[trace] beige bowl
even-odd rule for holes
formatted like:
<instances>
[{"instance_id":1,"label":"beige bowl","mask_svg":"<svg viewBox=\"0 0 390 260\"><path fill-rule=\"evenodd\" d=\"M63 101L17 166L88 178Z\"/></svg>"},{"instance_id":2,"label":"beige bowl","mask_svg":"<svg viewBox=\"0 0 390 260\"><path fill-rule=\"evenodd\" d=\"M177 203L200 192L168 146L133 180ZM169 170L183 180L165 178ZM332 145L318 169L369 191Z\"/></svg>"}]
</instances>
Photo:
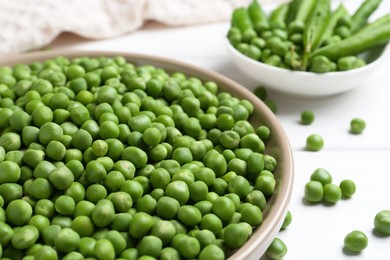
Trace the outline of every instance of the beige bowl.
<instances>
[{"instance_id":1,"label":"beige bowl","mask_svg":"<svg viewBox=\"0 0 390 260\"><path fill-rule=\"evenodd\" d=\"M31 53L10 57L4 58L0 61L0 65L13 65L21 63L27 64L37 61L43 61L59 55L71 58L86 56L92 57L101 56L115 56L120 55L136 65L151 65L162 68L169 72L181 72L187 75L197 77L203 80L210 80L216 82L219 86L220 90L228 92L234 96L247 99L254 105L254 113L249 121L255 126L262 124L267 125L271 130L271 136L266 146L266 153L275 157L278 161L278 165L274 175L277 182L275 193L268 202L266 207L263 212L264 216L262 224L256 228L253 234L247 243L242 247L229 256L229 259L258 259L266 250L280 229L287 211L292 192L293 180L293 161L291 149L286 135L281 125L273 113L269 110L267 106L248 90L237 83L217 73L187 64L169 59L122 52L96 51L69 51L53 52L43 52Z\"/></svg>"}]
</instances>

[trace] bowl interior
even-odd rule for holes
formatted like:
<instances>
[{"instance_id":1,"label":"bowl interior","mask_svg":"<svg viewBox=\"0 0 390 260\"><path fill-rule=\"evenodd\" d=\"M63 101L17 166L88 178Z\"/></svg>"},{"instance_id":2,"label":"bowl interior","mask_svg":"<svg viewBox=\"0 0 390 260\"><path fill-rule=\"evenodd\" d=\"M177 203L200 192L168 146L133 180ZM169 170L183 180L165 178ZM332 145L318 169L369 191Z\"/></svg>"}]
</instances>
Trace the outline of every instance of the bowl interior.
<instances>
[{"instance_id":1,"label":"bowl interior","mask_svg":"<svg viewBox=\"0 0 390 260\"><path fill-rule=\"evenodd\" d=\"M42 52L32 53L6 58L0 61L0 65L6 65L10 66L20 63L28 64L37 61L42 61L59 55L70 58L85 56L93 57L102 56L114 57L120 55L136 65L152 65L164 69L168 72L181 72L189 76L194 76L206 81L210 80L216 82L219 86L219 91L226 91L239 98L244 98L248 100L253 104L255 109L250 121L254 126L267 125L271 130L271 134L270 138L266 144L266 153L271 155L277 159L278 165L274 175L277 182L276 191L269 201L263 213L264 217L263 223L257 228L247 243L230 256L230 259L258 259L265 251L279 230L288 208L288 204L292 193L293 175L293 161L291 149L286 135L281 125L273 113L269 110L267 106L248 90L237 83L217 73L187 64L169 59L121 52L97 51L73 51L49 52Z\"/></svg>"}]
</instances>

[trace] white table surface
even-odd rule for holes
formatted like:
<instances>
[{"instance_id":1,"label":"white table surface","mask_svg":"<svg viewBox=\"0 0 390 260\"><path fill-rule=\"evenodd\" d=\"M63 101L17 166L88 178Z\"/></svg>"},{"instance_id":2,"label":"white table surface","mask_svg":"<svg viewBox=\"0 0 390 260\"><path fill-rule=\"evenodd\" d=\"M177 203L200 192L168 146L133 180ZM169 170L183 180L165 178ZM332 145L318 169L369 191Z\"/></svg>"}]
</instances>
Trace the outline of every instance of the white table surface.
<instances>
[{"instance_id":1,"label":"white table surface","mask_svg":"<svg viewBox=\"0 0 390 260\"><path fill-rule=\"evenodd\" d=\"M370 83L349 92L335 96L313 100L293 99L270 92L269 95L278 105L277 115L289 138L293 151L295 167L295 179L292 197L289 208L293 216L293 224L277 235L288 245L288 254L284 259L312 260L317 259L390 259L390 237L381 237L373 233L373 222L376 212L390 208L390 55L387 52L387 59L381 65ZM162 56L182 61L215 71L227 76L245 86L252 89L256 86L255 82L245 77L232 63L223 44L223 39L229 25L224 23L172 28L149 22L141 30L118 38L98 41L92 41L68 34L62 35L48 47L52 49L101 50L124 51ZM319 167L327 169L332 175L335 184L346 178L354 180L357 186L357 192L351 199L339 201L335 206L329 206L324 204L306 205L303 201L304 186L309 179L312 172ZM351 256L343 252L343 240L345 235L354 230L361 230L368 236L369 245L361 254ZM325 140L325 147L319 152L308 152L304 150L306 137L312 133L320 133ZM348 132L350 120L355 117L362 117L368 126L362 135L352 135ZM313 125L305 126L299 124L300 113L306 109L314 111L316 117ZM390 0L383 0L381 7L374 15L374 17L390 12ZM343 0L344 4L352 11L362 0Z\"/></svg>"}]
</instances>

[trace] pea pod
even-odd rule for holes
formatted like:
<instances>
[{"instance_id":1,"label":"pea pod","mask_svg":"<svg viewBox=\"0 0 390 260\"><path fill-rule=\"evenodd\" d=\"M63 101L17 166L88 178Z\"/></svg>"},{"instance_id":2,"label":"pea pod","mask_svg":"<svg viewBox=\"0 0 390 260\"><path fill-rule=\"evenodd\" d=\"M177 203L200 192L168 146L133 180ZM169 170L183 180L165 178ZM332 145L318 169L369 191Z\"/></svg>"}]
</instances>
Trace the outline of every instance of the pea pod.
<instances>
[{"instance_id":1,"label":"pea pod","mask_svg":"<svg viewBox=\"0 0 390 260\"><path fill-rule=\"evenodd\" d=\"M299 6L299 8L296 15L295 21L299 21L306 22L307 19L309 19L310 15L312 12L317 2L316 0L302 0Z\"/></svg>"},{"instance_id":2,"label":"pea pod","mask_svg":"<svg viewBox=\"0 0 390 260\"><path fill-rule=\"evenodd\" d=\"M308 21L304 30L303 37L303 44L304 48L303 63L302 65L304 69L306 68L309 56L312 51L315 50L318 45L320 39L326 28L330 15L331 9L330 0L319 0L316 5Z\"/></svg>"},{"instance_id":3,"label":"pea pod","mask_svg":"<svg viewBox=\"0 0 390 260\"><path fill-rule=\"evenodd\" d=\"M302 0L298 2L300 3L295 4L291 3L291 8L296 9L296 13L294 19L289 23L289 27L288 28L290 34L297 33L302 33L305 27L305 25L311 14L317 2L316 0ZM295 5L299 5L298 7Z\"/></svg>"},{"instance_id":4,"label":"pea pod","mask_svg":"<svg viewBox=\"0 0 390 260\"><path fill-rule=\"evenodd\" d=\"M269 29L269 24L268 19L260 4L259 4L257 0L253 0L251 4L248 6L248 10L249 16L254 27L256 31L260 32L264 30Z\"/></svg>"},{"instance_id":5,"label":"pea pod","mask_svg":"<svg viewBox=\"0 0 390 260\"><path fill-rule=\"evenodd\" d=\"M296 17L300 6L302 2L302 0L292 0L289 4L289 9L287 15L287 22L288 24L293 21L294 21Z\"/></svg>"},{"instance_id":6,"label":"pea pod","mask_svg":"<svg viewBox=\"0 0 390 260\"><path fill-rule=\"evenodd\" d=\"M286 27L286 19L289 6L288 4L282 4L273 11L270 16L270 24L271 28L276 29L285 29Z\"/></svg>"},{"instance_id":7,"label":"pea pod","mask_svg":"<svg viewBox=\"0 0 390 260\"><path fill-rule=\"evenodd\" d=\"M247 29L252 28L252 23L248 12L245 8L241 7L234 10L232 14L232 18L231 23L232 27L235 27L239 29L241 33L245 32Z\"/></svg>"},{"instance_id":8,"label":"pea pod","mask_svg":"<svg viewBox=\"0 0 390 260\"><path fill-rule=\"evenodd\" d=\"M318 45L318 46L322 46L321 45L324 41L332 36L333 32L337 25L337 23L340 19L340 18L344 17L348 15L348 11L347 10L342 3L338 7L331 15L326 26L326 28L319 40Z\"/></svg>"},{"instance_id":9,"label":"pea pod","mask_svg":"<svg viewBox=\"0 0 390 260\"><path fill-rule=\"evenodd\" d=\"M352 23L351 32L353 33L359 30L367 24L368 19L371 15L379 6L382 1L383 0L366 0L356 11L353 15L352 18Z\"/></svg>"},{"instance_id":10,"label":"pea pod","mask_svg":"<svg viewBox=\"0 0 390 260\"><path fill-rule=\"evenodd\" d=\"M388 14L379 19L372 23L366 26L361 30L353 35L345 39L330 45L320 48L315 51L310 55L310 60L316 56L321 55L325 56L331 60L335 62L338 58L347 56L356 55L368 49L385 43L390 40L390 14Z\"/></svg>"}]
</instances>

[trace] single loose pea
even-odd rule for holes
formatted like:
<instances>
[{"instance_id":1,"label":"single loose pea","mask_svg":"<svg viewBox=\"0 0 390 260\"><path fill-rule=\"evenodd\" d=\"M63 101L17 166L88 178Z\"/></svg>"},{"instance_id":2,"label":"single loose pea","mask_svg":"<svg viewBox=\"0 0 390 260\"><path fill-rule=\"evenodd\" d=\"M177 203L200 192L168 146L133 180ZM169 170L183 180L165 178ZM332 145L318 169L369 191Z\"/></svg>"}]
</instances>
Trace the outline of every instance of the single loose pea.
<instances>
[{"instance_id":1,"label":"single loose pea","mask_svg":"<svg viewBox=\"0 0 390 260\"><path fill-rule=\"evenodd\" d=\"M344 239L344 247L349 250L353 252L358 253L362 251L367 247L368 243L368 238L362 231L356 230L347 234Z\"/></svg>"},{"instance_id":2,"label":"single loose pea","mask_svg":"<svg viewBox=\"0 0 390 260\"><path fill-rule=\"evenodd\" d=\"M352 180L346 179L344 180L342 180L339 185L343 197L348 198L352 197L356 191L356 185Z\"/></svg>"},{"instance_id":3,"label":"single loose pea","mask_svg":"<svg viewBox=\"0 0 390 260\"><path fill-rule=\"evenodd\" d=\"M318 202L322 200L324 195L324 189L322 183L317 181L309 181L305 186L304 192L304 196L307 202Z\"/></svg>"},{"instance_id":4,"label":"single loose pea","mask_svg":"<svg viewBox=\"0 0 390 260\"><path fill-rule=\"evenodd\" d=\"M270 246L268 248L265 253L271 260L279 260L283 258L287 253L287 247L284 242L280 239L279 238L275 238L272 242Z\"/></svg>"},{"instance_id":5,"label":"single loose pea","mask_svg":"<svg viewBox=\"0 0 390 260\"><path fill-rule=\"evenodd\" d=\"M374 226L375 230L382 234L390 236L390 210L384 210L379 212L375 215L374 222Z\"/></svg>"},{"instance_id":6,"label":"single loose pea","mask_svg":"<svg viewBox=\"0 0 390 260\"><path fill-rule=\"evenodd\" d=\"M324 145L324 141L322 137L318 134L312 134L308 136L306 140L306 149L310 151L318 151L322 149Z\"/></svg>"},{"instance_id":7,"label":"single loose pea","mask_svg":"<svg viewBox=\"0 0 390 260\"><path fill-rule=\"evenodd\" d=\"M351 120L350 125L350 132L353 134L361 134L364 130L366 128L366 124L364 120L360 118L355 118Z\"/></svg>"},{"instance_id":8,"label":"single loose pea","mask_svg":"<svg viewBox=\"0 0 390 260\"><path fill-rule=\"evenodd\" d=\"M329 183L332 183L332 177L329 172L325 169L321 168L318 168L311 174L310 179L312 181L317 181L321 183L324 186Z\"/></svg>"},{"instance_id":9,"label":"single loose pea","mask_svg":"<svg viewBox=\"0 0 390 260\"><path fill-rule=\"evenodd\" d=\"M291 224L292 220L292 215L290 211L288 211L286 215L282 224L281 230L282 228L282 230L286 228Z\"/></svg>"},{"instance_id":10,"label":"single loose pea","mask_svg":"<svg viewBox=\"0 0 390 260\"><path fill-rule=\"evenodd\" d=\"M324 200L330 203L335 203L341 199L341 195L342 195L340 187L334 184L330 183L329 183L324 186Z\"/></svg>"},{"instance_id":11,"label":"single loose pea","mask_svg":"<svg viewBox=\"0 0 390 260\"><path fill-rule=\"evenodd\" d=\"M314 121L315 117L314 113L312 111L306 110L301 113L301 124L305 125L309 125Z\"/></svg>"}]
</instances>

